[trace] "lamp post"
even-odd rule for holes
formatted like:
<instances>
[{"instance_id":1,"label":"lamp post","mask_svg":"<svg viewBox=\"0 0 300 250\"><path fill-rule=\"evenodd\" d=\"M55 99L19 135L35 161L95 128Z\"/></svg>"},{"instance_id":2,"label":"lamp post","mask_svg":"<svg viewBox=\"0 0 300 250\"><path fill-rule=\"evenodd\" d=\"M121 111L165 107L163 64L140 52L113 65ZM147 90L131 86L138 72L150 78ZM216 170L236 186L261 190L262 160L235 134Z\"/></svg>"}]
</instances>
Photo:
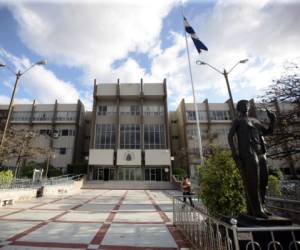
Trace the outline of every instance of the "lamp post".
<instances>
[{"instance_id":1,"label":"lamp post","mask_svg":"<svg viewBox=\"0 0 300 250\"><path fill-rule=\"evenodd\" d=\"M16 74L8 65L7 65L0 63L0 67L6 67L10 72L16 76L16 80L15 81L13 90L9 105L7 118L5 123L5 127L4 128L3 133L0 144L0 153L2 149L2 148L5 138L7 130L9 124L12 111L12 108L15 96L16 91L20 77L26 73L35 66L38 65L43 65L47 64L47 61L45 60L41 60L43 61L39 61L33 64L23 72L22 73L19 69Z\"/></svg>"},{"instance_id":2,"label":"lamp post","mask_svg":"<svg viewBox=\"0 0 300 250\"><path fill-rule=\"evenodd\" d=\"M227 87L228 92L230 100L230 104L233 114L233 118L235 118L235 111L233 99L229 82L228 77L229 73L232 72L232 71L237 65L245 63L249 60L248 59L244 59L239 61L228 71L227 72L225 68L223 72L208 63L205 62L201 60L197 60L196 63L196 64L201 65L206 65L217 72L223 75L224 76Z\"/></svg>"},{"instance_id":3,"label":"lamp post","mask_svg":"<svg viewBox=\"0 0 300 250\"><path fill-rule=\"evenodd\" d=\"M44 178L47 179L48 177L47 178L50 163L51 157L55 158L55 156L53 148L52 149L50 145L50 148L48 152L47 162L46 165L46 169ZM51 141L51 137L53 139L57 139L59 137L58 133L54 133L53 129L48 135Z\"/></svg>"}]
</instances>

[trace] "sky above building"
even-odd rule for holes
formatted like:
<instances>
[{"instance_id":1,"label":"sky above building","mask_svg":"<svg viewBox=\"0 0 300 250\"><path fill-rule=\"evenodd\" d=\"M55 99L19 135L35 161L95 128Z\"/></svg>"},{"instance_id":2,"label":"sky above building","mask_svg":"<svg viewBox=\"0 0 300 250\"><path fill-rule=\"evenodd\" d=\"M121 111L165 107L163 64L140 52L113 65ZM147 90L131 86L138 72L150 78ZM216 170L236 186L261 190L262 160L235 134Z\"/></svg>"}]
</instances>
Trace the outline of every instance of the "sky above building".
<instances>
[{"instance_id":1,"label":"sky above building","mask_svg":"<svg viewBox=\"0 0 300 250\"><path fill-rule=\"evenodd\" d=\"M256 98L276 79L284 74L287 63L300 61L300 34L299 30L300 18L300 1L243 0L239 1L222 0L212 1L179 1L175 0L147 1L123 1L119 0L87 1L10 1L0 0L0 62L5 63L15 71L24 70L32 64L42 59L47 59L48 64L44 66L36 66L22 76L16 97L17 103L31 103L34 99L39 103L52 103L56 100L63 103L75 102L80 98L89 111L92 107L93 79L100 83L115 83L119 77L121 83L138 83L142 77L145 83L157 83L167 79L169 109L175 109L182 98L192 102L191 85L183 26L182 11L202 42L208 47L208 51L204 51L199 55L190 38L188 40L197 101L201 102L206 98L211 102L225 102L228 98L224 77L207 66L196 65L196 60L206 61L221 71L228 70L238 61L247 58L249 62L237 66L229 75L234 100ZM0 103L8 103L15 79L14 75L4 68L0 68Z\"/></svg>"}]
</instances>

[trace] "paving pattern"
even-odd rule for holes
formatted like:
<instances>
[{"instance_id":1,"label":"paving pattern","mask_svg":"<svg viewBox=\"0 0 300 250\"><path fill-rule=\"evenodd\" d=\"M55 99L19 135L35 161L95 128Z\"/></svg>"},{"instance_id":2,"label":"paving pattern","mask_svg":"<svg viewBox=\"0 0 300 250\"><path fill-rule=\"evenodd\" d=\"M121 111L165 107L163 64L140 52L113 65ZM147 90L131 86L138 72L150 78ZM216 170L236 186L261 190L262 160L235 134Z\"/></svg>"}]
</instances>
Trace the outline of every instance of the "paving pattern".
<instances>
[{"instance_id":1,"label":"paving pattern","mask_svg":"<svg viewBox=\"0 0 300 250\"><path fill-rule=\"evenodd\" d=\"M12 206L0 208L0 249L11 250L15 249L22 250L48 250L85 249L132 250L154 250L189 249L190 245L179 231L172 225L172 201L169 195L175 191L132 190L82 190L79 194L68 196L61 196L35 199L31 201L19 202Z\"/></svg>"}]
</instances>

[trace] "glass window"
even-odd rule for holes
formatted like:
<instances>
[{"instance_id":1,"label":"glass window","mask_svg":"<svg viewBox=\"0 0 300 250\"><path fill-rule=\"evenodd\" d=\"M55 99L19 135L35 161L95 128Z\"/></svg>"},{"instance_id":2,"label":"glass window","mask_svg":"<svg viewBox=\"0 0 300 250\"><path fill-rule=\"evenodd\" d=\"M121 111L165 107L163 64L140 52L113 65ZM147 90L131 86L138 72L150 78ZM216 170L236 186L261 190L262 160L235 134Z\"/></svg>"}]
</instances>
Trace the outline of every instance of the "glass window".
<instances>
[{"instance_id":1,"label":"glass window","mask_svg":"<svg viewBox=\"0 0 300 250\"><path fill-rule=\"evenodd\" d=\"M95 147L98 149L113 149L115 146L115 140L116 142L115 136L116 138L115 125L113 124L97 124L96 127L96 138Z\"/></svg>"},{"instance_id":2,"label":"glass window","mask_svg":"<svg viewBox=\"0 0 300 250\"><path fill-rule=\"evenodd\" d=\"M101 115L99 116L103 115L103 116L107 114L107 105L99 105L98 108L98 115Z\"/></svg>"},{"instance_id":3,"label":"glass window","mask_svg":"<svg viewBox=\"0 0 300 250\"><path fill-rule=\"evenodd\" d=\"M163 116L164 114L164 106L162 105L144 105L143 110L143 114L146 116Z\"/></svg>"},{"instance_id":4,"label":"glass window","mask_svg":"<svg viewBox=\"0 0 300 250\"><path fill-rule=\"evenodd\" d=\"M44 112L36 111L38 112L34 112L33 117L33 121L50 121L54 118L53 117L54 112L52 111L48 111Z\"/></svg>"},{"instance_id":5,"label":"glass window","mask_svg":"<svg viewBox=\"0 0 300 250\"><path fill-rule=\"evenodd\" d=\"M77 116L77 112L75 111L58 111L56 114L56 120L59 121L75 121Z\"/></svg>"},{"instance_id":6,"label":"glass window","mask_svg":"<svg viewBox=\"0 0 300 250\"><path fill-rule=\"evenodd\" d=\"M212 110L208 113L210 114L210 119L213 120L231 120L231 116L229 111L219 110Z\"/></svg>"},{"instance_id":7,"label":"glass window","mask_svg":"<svg viewBox=\"0 0 300 250\"><path fill-rule=\"evenodd\" d=\"M163 124L145 124L144 127L144 141L145 149L162 149L166 147L165 142L165 128Z\"/></svg>"},{"instance_id":8,"label":"glass window","mask_svg":"<svg viewBox=\"0 0 300 250\"><path fill-rule=\"evenodd\" d=\"M186 114L187 120L194 121L196 120L196 112L194 111L186 111ZM207 120L207 112L205 111L198 111L198 116L199 120Z\"/></svg>"},{"instance_id":9,"label":"glass window","mask_svg":"<svg viewBox=\"0 0 300 250\"><path fill-rule=\"evenodd\" d=\"M139 149L140 147L140 125L134 124L122 124L120 127L120 148L123 149Z\"/></svg>"},{"instance_id":10,"label":"glass window","mask_svg":"<svg viewBox=\"0 0 300 250\"><path fill-rule=\"evenodd\" d=\"M59 154L61 155L65 155L66 153L66 148L59 148Z\"/></svg>"},{"instance_id":11,"label":"glass window","mask_svg":"<svg viewBox=\"0 0 300 250\"><path fill-rule=\"evenodd\" d=\"M31 116L31 112L30 111L27 111L23 112L13 112L12 114L12 118L11 116L12 121L29 121Z\"/></svg>"}]
</instances>

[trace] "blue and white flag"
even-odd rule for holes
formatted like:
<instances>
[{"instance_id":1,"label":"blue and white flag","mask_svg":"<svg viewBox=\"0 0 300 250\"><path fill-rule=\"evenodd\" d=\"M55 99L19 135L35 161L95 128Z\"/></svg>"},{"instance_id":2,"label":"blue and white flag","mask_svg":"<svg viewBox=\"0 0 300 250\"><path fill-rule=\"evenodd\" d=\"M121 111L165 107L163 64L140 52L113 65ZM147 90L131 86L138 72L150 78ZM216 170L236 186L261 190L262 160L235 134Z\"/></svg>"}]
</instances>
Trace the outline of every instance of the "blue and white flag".
<instances>
[{"instance_id":1,"label":"blue and white flag","mask_svg":"<svg viewBox=\"0 0 300 250\"><path fill-rule=\"evenodd\" d=\"M200 41L194 30L190 25L185 17L184 16L184 21L185 31L190 34L196 48L199 54L201 53L201 50L206 50L206 51L208 50L206 46Z\"/></svg>"}]
</instances>

